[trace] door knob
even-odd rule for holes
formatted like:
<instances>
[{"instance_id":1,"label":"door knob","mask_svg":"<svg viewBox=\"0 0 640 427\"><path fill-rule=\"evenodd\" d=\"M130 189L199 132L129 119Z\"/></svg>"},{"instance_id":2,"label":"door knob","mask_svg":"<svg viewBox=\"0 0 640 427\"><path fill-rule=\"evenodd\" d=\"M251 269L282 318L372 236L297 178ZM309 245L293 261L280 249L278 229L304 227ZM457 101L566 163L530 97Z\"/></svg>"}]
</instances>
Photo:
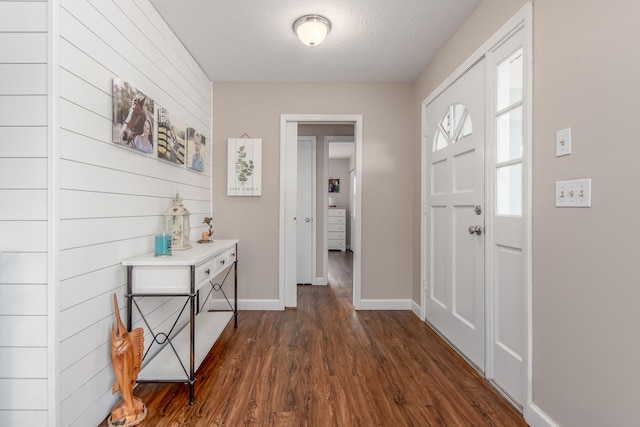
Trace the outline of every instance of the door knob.
<instances>
[{"instance_id":1,"label":"door knob","mask_svg":"<svg viewBox=\"0 0 640 427\"><path fill-rule=\"evenodd\" d=\"M305 222L309 223L311 220L311 219L307 217L306 219L305 217Z\"/></svg>"},{"instance_id":2,"label":"door knob","mask_svg":"<svg viewBox=\"0 0 640 427\"><path fill-rule=\"evenodd\" d=\"M477 226L470 226L468 230L470 234L474 234L481 235L482 233L482 227L479 225L475 225Z\"/></svg>"}]
</instances>

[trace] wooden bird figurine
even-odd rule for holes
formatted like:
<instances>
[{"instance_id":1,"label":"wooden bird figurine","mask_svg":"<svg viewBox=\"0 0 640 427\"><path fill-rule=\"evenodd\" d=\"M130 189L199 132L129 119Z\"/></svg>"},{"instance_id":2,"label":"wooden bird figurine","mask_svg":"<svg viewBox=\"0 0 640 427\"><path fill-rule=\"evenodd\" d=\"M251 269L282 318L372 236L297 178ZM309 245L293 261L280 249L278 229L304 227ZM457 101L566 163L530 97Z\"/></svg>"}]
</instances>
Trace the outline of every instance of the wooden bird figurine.
<instances>
[{"instance_id":1,"label":"wooden bird figurine","mask_svg":"<svg viewBox=\"0 0 640 427\"><path fill-rule=\"evenodd\" d=\"M141 366L144 347L144 332L142 328L138 328L129 333L126 329L121 319L116 295L114 293L114 305L117 322L117 331L115 325L112 325L111 346L111 360L116 379L112 392L120 391L122 399L114 408L109 419L109 426L129 427L140 424L146 416L146 407L141 399L133 395L133 391Z\"/></svg>"}]
</instances>

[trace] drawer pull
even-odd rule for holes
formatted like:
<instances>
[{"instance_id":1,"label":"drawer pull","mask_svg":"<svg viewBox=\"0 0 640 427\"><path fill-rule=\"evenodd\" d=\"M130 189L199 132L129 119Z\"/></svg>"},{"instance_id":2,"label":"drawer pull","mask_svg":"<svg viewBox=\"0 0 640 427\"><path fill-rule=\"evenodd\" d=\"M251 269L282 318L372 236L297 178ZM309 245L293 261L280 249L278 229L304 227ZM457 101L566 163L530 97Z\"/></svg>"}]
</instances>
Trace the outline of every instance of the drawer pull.
<instances>
[{"instance_id":1,"label":"drawer pull","mask_svg":"<svg viewBox=\"0 0 640 427\"><path fill-rule=\"evenodd\" d=\"M235 257L235 255L237 254L233 253L232 252L231 257Z\"/></svg>"},{"instance_id":2,"label":"drawer pull","mask_svg":"<svg viewBox=\"0 0 640 427\"><path fill-rule=\"evenodd\" d=\"M226 259L225 261L224 259L219 262L223 265L224 265L226 261Z\"/></svg>"},{"instance_id":3,"label":"drawer pull","mask_svg":"<svg viewBox=\"0 0 640 427\"><path fill-rule=\"evenodd\" d=\"M210 274L210 269L206 269L208 270L205 270L205 274L208 275Z\"/></svg>"}]
</instances>

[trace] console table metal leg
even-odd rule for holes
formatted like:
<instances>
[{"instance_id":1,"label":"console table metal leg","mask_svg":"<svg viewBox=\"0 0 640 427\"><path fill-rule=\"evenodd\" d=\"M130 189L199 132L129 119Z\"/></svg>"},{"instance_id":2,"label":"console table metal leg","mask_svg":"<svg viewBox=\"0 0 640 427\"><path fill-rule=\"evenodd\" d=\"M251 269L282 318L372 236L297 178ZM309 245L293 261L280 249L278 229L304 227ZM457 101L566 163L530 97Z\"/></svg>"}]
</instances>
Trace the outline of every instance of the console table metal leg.
<instances>
[{"instance_id":1,"label":"console table metal leg","mask_svg":"<svg viewBox=\"0 0 640 427\"><path fill-rule=\"evenodd\" d=\"M126 295L127 305L126 311L127 325L127 330L131 332L132 326L132 282L133 266L127 266L127 291Z\"/></svg>"},{"instance_id":2,"label":"console table metal leg","mask_svg":"<svg viewBox=\"0 0 640 427\"><path fill-rule=\"evenodd\" d=\"M237 286L238 282L237 273L237 259L234 265L234 314L233 312L234 318L234 328L237 328L238 323L237 320L238 313L237 302Z\"/></svg>"},{"instance_id":3,"label":"console table metal leg","mask_svg":"<svg viewBox=\"0 0 640 427\"><path fill-rule=\"evenodd\" d=\"M192 405L195 403L195 324L196 306L195 283L195 266L191 266L190 269L191 292L190 301L190 400L189 404Z\"/></svg>"}]
</instances>

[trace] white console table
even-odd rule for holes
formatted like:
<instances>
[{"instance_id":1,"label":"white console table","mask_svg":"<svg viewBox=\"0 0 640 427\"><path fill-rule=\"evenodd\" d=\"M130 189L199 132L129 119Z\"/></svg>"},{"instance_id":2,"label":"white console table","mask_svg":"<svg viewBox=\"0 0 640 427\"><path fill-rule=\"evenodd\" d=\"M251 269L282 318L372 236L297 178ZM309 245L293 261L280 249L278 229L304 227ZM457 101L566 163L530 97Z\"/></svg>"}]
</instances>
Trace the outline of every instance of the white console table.
<instances>
[{"instance_id":1,"label":"white console table","mask_svg":"<svg viewBox=\"0 0 640 427\"><path fill-rule=\"evenodd\" d=\"M134 306L152 335L154 340L145 348L145 357L154 344L162 346L162 350L147 362L143 361L143 366L137 382L184 382L190 385L190 404L195 404L195 374L200 365L232 317L234 318L234 327L237 327L237 248L238 240L217 240L212 243L193 243L193 248L182 251L174 251L171 256L156 257L153 253L125 260L121 264L127 267L127 328L131 331L133 310ZM178 321L182 310L170 330L165 332L153 331L138 304L138 299L145 297L185 297L184 309L189 306L189 320L180 331ZM229 303L230 311L201 311L200 292L208 283L211 287L208 292L221 291ZM232 305L221 287L230 273L233 268L234 292ZM213 283L213 279L226 272L224 279L219 283Z\"/></svg>"}]
</instances>

